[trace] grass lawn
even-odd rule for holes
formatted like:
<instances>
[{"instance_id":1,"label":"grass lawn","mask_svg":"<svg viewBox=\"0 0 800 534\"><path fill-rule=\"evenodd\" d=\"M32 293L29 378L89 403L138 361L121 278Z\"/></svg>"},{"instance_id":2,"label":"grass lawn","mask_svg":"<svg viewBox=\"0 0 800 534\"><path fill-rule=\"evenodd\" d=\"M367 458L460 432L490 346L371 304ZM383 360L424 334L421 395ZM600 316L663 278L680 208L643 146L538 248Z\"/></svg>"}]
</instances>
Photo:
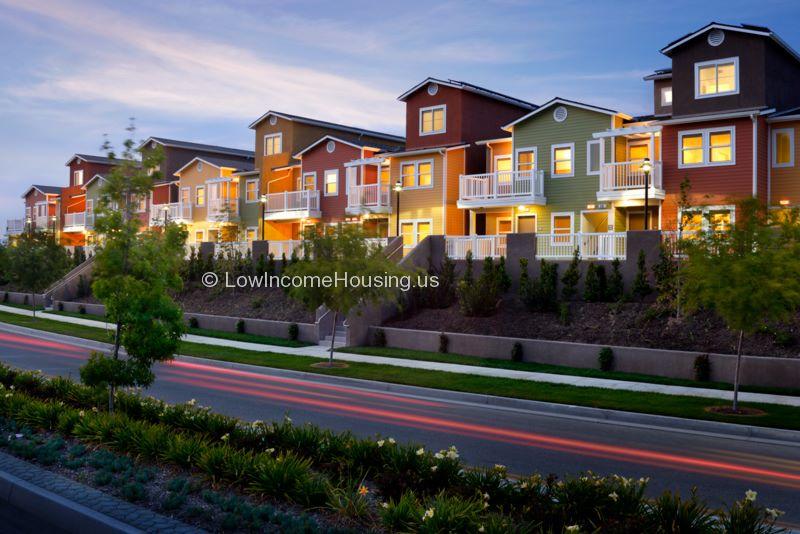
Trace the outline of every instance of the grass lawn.
<instances>
[{"instance_id":1,"label":"grass lawn","mask_svg":"<svg viewBox=\"0 0 800 534\"><path fill-rule=\"evenodd\" d=\"M0 303L4 306L12 307L27 310L33 310L33 306L29 304L22 304L6 302ZM40 311L44 310L44 306L40 305L36 305L36 311Z\"/></svg>"},{"instance_id":2,"label":"grass lawn","mask_svg":"<svg viewBox=\"0 0 800 534\"><path fill-rule=\"evenodd\" d=\"M83 319L94 320L103 322L106 320L104 315L96 315L87 313L83 313L67 311L62 311L52 310L45 313L74 317Z\"/></svg>"},{"instance_id":3,"label":"grass lawn","mask_svg":"<svg viewBox=\"0 0 800 534\"><path fill-rule=\"evenodd\" d=\"M214 338L231 340L261 344L288 347L300 347L312 345L309 343L270 336L263 336L254 334L230 332L211 330L200 328L189 328L188 333L196 335Z\"/></svg>"},{"instance_id":4,"label":"grass lawn","mask_svg":"<svg viewBox=\"0 0 800 534\"><path fill-rule=\"evenodd\" d=\"M486 377L433 371L420 372L414 369L383 365L349 362L347 368L337 369L314 368L310 365L323 359L271 353L262 353L233 348L183 342L179 350L181 354L218 360L263 366L433 388L550 402L706 420L719 421L800 430L800 409L786 406L742 403L766 411L765 417L738 417L706 412L707 406L726 405L728 401L700 398L541 383L512 379ZM1 322L100 341L109 341L107 333L100 329L0 312Z\"/></svg>"},{"instance_id":5,"label":"grass lawn","mask_svg":"<svg viewBox=\"0 0 800 534\"><path fill-rule=\"evenodd\" d=\"M474 366L585 377L610 379L658 384L733 391L733 384L721 382L698 382L693 380L673 378L645 374L611 371L606 372L598 369L561 366L550 364L483 358L459 354L443 353L396 348L364 346L365 347L347 347L336 350L356 354L415 360L449 363ZM783 395L800 396L800 388L787 389L755 386L741 386L739 390L751 392Z\"/></svg>"}]
</instances>

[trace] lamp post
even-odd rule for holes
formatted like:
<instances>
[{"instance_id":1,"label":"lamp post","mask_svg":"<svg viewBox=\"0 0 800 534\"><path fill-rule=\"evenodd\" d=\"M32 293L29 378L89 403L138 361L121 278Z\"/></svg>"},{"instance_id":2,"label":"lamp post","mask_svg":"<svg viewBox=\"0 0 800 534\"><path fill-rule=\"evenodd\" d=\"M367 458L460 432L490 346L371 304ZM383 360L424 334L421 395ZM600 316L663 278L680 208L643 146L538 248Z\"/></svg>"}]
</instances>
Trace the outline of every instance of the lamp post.
<instances>
[{"instance_id":1,"label":"lamp post","mask_svg":"<svg viewBox=\"0 0 800 534\"><path fill-rule=\"evenodd\" d=\"M161 209L163 210L164 218L164 229L166 232L166 228L168 223L169 207L165 206Z\"/></svg>"},{"instance_id":2,"label":"lamp post","mask_svg":"<svg viewBox=\"0 0 800 534\"><path fill-rule=\"evenodd\" d=\"M259 199L261 206L261 241L264 241L265 235L265 211L267 200L267 194L262 194Z\"/></svg>"},{"instance_id":3,"label":"lamp post","mask_svg":"<svg viewBox=\"0 0 800 534\"><path fill-rule=\"evenodd\" d=\"M644 173L645 177L644 190L644 230L649 230L649 183L649 179L650 173L652 169L652 165L649 158L645 158L641 165L641 169Z\"/></svg>"},{"instance_id":4,"label":"lamp post","mask_svg":"<svg viewBox=\"0 0 800 534\"><path fill-rule=\"evenodd\" d=\"M395 182L394 189L396 196L396 236L400 236L400 193L402 190L402 183L399 179Z\"/></svg>"}]
</instances>

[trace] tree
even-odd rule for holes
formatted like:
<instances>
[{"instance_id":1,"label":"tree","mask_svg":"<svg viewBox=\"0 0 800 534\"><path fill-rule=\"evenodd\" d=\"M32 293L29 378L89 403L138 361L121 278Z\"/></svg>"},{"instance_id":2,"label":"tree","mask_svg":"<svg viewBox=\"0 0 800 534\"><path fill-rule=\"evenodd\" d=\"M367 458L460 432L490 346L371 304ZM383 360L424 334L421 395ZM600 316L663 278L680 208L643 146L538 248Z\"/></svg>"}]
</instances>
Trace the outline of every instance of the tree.
<instances>
[{"instance_id":1,"label":"tree","mask_svg":"<svg viewBox=\"0 0 800 534\"><path fill-rule=\"evenodd\" d=\"M652 288L649 284L646 263L646 256L644 250L640 250L637 259L637 272L634 279L632 290L633 295L642 301L644 298L652 292Z\"/></svg>"},{"instance_id":2,"label":"tree","mask_svg":"<svg viewBox=\"0 0 800 534\"><path fill-rule=\"evenodd\" d=\"M752 333L765 324L783 321L793 317L800 307L800 216L795 209L777 222L771 221L765 208L754 198L739 204L735 226L725 231L708 231L687 243L685 247L687 258L681 267L682 292L686 309L692 311L702 308L714 311L723 319L729 330L738 333L736 348L737 361L734 379L733 410L738 412L738 397L740 378L743 335Z\"/></svg>"},{"instance_id":3,"label":"tree","mask_svg":"<svg viewBox=\"0 0 800 534\"><path fill-rule=\"evenodd\" d=\"M333 312L332 336L328 365L333 365L333 353L336 324L339 316L346 316L358 307L398 299L399 291L391 280L411 274L389 259L380 248L372 245L367 241L363 230L355 225L340 225L330 232L320 232L310 229L304 235L303 247L305 259L294 261L283 270L284 275L307 281L303 284L291 285L287 291L289 296L303 303L311 310L324 306ZM335 283L327 284L310 282L323 281L327 277L347 277L348 281L344 282L340 279Z\"/></svg>"},{"instance_id":4,"label":"tree","mask_svg":"<svg viewBox=\"0 0 800 534\"><path fill-rule=\"evenodd\" d=\"M35 295L49 287L52 283L58 280L69 270L70 260L66 250L57 243L52 235L41 232L33 232L19 237L14 246L8 247L5 260L8 266L8 276L11 282L31 294L31 301L34 319L36 315Z\"/></svg>"},{"instance_id":5,"label":"tree","mask_svg":"<svg viewBox=\"0 0 800 534\"><path fill-rule=\"evenodd\" d=\"M580 278L580 252L576 247L571 261L562 277L562 297L567 303L575 296Z\"/></svg>"},{"instance_id":6,"label":"tree","mask_svg":"<svg viewBox=\"0 0 800 534\"><path fill-rule=\"evenodd\" d=\"M169 292L179 290L182 284L180 275L187 232L175 223L169 223L161 230L141 232L139 219L135 214L137 199L149 194L154 180L159 176L157 169L163 158L160 151L143 153L138 160L134 140L128 137L119 159L107 142L104 147L116 165L109 173L101 193L95 226L101 242L96 251L92 288L93 294L105 305L107 318L115 325L113 350L110 356L95 352L81 371L81 378L88 385L109 388L109 411L113 411L116 388L126 386L148 386L155 379L151 369L154 362L172 359L184 330L182 311L171 298ZM127 129L131 138L135 129L132 125ZM125 348L125 359L121 357L120 348Z\"/></svg>"}]
</instances>

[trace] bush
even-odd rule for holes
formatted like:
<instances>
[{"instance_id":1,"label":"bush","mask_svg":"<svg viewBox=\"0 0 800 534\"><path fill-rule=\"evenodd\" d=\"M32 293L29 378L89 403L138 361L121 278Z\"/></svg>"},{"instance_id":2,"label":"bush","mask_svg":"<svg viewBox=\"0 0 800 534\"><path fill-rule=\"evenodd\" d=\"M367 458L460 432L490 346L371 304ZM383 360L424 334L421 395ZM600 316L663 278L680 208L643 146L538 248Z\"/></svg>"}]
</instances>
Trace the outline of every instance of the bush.
<instances>
[{"instance_id":1,"label":"bush","mask_svg":"<svg viewBox=\"0 0 800 534\"><path fill-rule=\"evenodd\" d=\"M508 292L511 287L512 283L511 279L507 272L505 264L505 256L500 256L496 270L497 281L499 288L502 293Z\"/></svg>"},{"instance_id":2,"label":"bush","mask_svg":"<svg viewBox=\"0 0 800 534\"><path fill-rule=\"evenodd\" d=\"M710 357L706 354L696 356L694 363L694 377L696 381L705 382L710 381L711 368Z\"/></svg>"},{"instance_id":3,"label":"bush","mask_svg":"<svg viewBox=\"0 0 800 534\"><path fill-rule=\"evenodd\" d=\"M78 313L84 315L88 312L86 312L86 308L84 305L80 305L78 309Z\"/></svg>"},{"instance_id":4,"label":"bush","mask_svg":"<svg viewBox=\"0 0 800 534\"><path fill-rule=\"evenodd\" d=\"M373 345L377 347L385 347L387 343L386 332L382 329L379 328L374 331Z\"/></svg>"},{"instance_id":5,"label":"bush","mask_svg":"<svg viewBox=\"0 0 800 534\"><path fill-rule=\"evenodd\" d=\"M265 300L261 297L256 297L251 300L251 308L254 309L260 309L263 305L263 300Z\"/></svg>"},{"instance_id":6,"label":"bush","mask_svg":"<svg viewBox=\"0 0 800 534\"><path fill-rule=\"evenodd\" d=\"M522 344L519 342L515 342L512 347L511 354L511 360L515 362L522 362L524 357Z\"/></svg>"},{"instance_id":7,"label":"bush","mask_svg":"<svg viewBox=\"0 0 800 534\"><path fill-rule=\"evenodd\" d=\"M128 482L123 486L121 491L123 498L131 502L137 502L143 500L146 496L146 491L142 483L136 482Z\"/></svg>"},{"instance_id":8,"label":"bush","mask_svg":"<svg viewBox=\"0 0 800 534\"><path fill-rule=\"evenodd\" d=\"M456 297L456 286L455 263L450 257L446 256L439 268L429 265L428 271L428 275L437 277L439 283L437 287L428 286L415 288L415 293L417 301L421 307L427 308L442 309L451 306Z\"/></svg>"},{"instance_id":9,"label":"bush","mask_svg":"<svg viewBox=\"0 0 800 534\"><path fill-rule=\"evenodd\" d=\"M58 312L59 311L63 311L64 309L64 305L62 301L59 301L57 305Z\"/></svg>"},{"instance_id":10,"label":"bush","mask_svg":"<svg viewBox=\"0 0 800 534\"><path fill-rule=\"evenodd\" d=\"M299 325L296 323L291 323L288 327L288 339L292 341L297 341L299 338Z\"/></svg>"},{"instance_id":11,"label":"bush","mask_svg":"<svg viewBox=\"0 0 800 534\"><path fill-rule=\"evenodd\" d=\"M533 311L556 311L558 307L557 289L558 283L558 265L554 263L549 263L542 259L540 263L540 274L538 279L534 280L529 280L527 272L527 260L525 263L520 280L520 298L528 310Z\"/></svg>"},{"instance_id":12,"label":"bush","mask_svg":"<svg viewBox=\"0 0 800 534\"><path fill-rule=\"evenodd\" d=\"M613 350L609 347L604 347L599 351L598 358L599 367L601 371L607 372L612 370L614 366L614 355Z\"/></svg>"},{"instance_id":13,"label":"bush","mask_svg":"<svg viewBox=\"0 0 800 534\"><path fill-rule=\"evenodd\" d=\"M572 259L561 279L562 283L562 298L566 301L571 301L577 292L577 288L580 278L580 254L577 248L574 252Z\"/></svg>"},{"instance_id":14,"label":"bush","mask_svg":"<svg viewBox=\"0 0 800 534\"><path fill-rule=\"evenodd\" d=\"M637 261L637 270L632 289L633 295L641 301L652 292L652 287L649 285L646 264L646 256L644 250L640 250Z\"/></svg>"},{"instance_id":15,"label":"bush","mask_svg":"<svg viewBox=\"0 0 800 534\"><path fill-rule=\"evenodd\" d=\"M601 302L607 299L608 293L606 274L604 266L591 262L587 268L584 291L584 299L588 302Z\"/></svg>"},{"instance_id":16,"label":"bush","mask_svg":"<svg viewBox=\"0 0 800 534\"><path fill-rule=\"evenodd\" d=\"M244 334L246 330L246 327L245 322L243 319L239 319L236 323L236 332L240 334Z\"/></svg>"},{"instance_id":17,"label":"bush","mask_svg":"<svg viewBox=\"0 0 800 534\"><path fill-rule=\"evenodd\" d=\"M199 323L197 318L193 316L191 316L188 321L189 327L194 329L199 328Z\"/></svg>"},{"instance_id":18,"label":"bush","mask_svg":"<svg viewBox=\"0 0 800 534\"><path fill-rule=\"evenodd\" d=\"M568 302L563 302L558 304L559 316L559 320L563 326L569 325L571 321L571 310Z\"/></svg>"},{"instance_id":19,"label":"bush","mask_svg":"<svg viewBox=\"0 0 800 534\"><path fill-rule=\"evenodd\" d=\"M498 296L499 289L493 263L490 257L486 258L481 276L476 280L472 281L472 259L471 252L467 252L467 269L464 279L459 282L457 290L460 309L463 315L470 317L483 317L491 315L495 312L499 303Z\"/></svg>"},{"instance_id":20,"label":"bush","mask_svg":"<svg viewBox=\"0 0 800 534\"><path fill-rule=\"evenodd\" d=\"M274 253L269 253L268 258L266 269L267 275L271 276L275 275L276 266ZM260 257L263 258L263 256Z\"/></svg>"},{"instance_id":21,"label":"bush","mask_svg":"<svg viewBox=\"0 0 800 534\"><path fill-rule=\"evenodd\" d=\"M620 260L616 257L612 262L612 270L607 283L607 299L611 302L617 302L623 299L624 295L624 283L620 268Z\"/></svg>"},{"instance_id":22,"label":"bush","mask_svg":"<svg viewBox=\"0 0 800 534\"><path fill-rule=\"evenodd\" d=\"M448 352L449 343L449 339L447 335L443 333L440 333L439 338L439 343L438 352L445 354Z\"/></svg>"}]
</instances>

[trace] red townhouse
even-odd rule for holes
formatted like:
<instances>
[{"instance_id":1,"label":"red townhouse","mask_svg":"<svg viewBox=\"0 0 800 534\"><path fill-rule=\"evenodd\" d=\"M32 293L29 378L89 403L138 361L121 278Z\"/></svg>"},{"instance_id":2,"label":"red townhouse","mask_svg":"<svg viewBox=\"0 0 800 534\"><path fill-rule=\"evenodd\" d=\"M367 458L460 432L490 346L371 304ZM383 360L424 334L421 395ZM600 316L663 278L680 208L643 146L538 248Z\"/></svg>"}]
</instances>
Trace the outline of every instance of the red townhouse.
<instances>
[{"instance_id":1,"label":"red townhouse","mask_svg":"<svg viewBox=\"0 0 800 534\"><path fill-rule=\"evenodd\" d=\"M106 157L83 154L74 154L65 164L69 169L69 185L61 189L58 211L61 244L67 246L85 245L87 225L86 216L86 191L84 186L97 175L107 173L115 165L114 161Z\"/></svg>"},{"instance_id":2,"label":"red townhouse","mask_svg":"<svg viewBox=\"0 0 800 534\"><path fill-rule=\"evenodd\" d=\"M57 214L58 204L58 199L61 193L61 188L56 186L42 185L32 185L22 196L25 206L25 215L23 219L10 219L7 223L7 235L14 237L26 231L41 231L56 232L58 228Z\"/></svg>"}]
</instances>

